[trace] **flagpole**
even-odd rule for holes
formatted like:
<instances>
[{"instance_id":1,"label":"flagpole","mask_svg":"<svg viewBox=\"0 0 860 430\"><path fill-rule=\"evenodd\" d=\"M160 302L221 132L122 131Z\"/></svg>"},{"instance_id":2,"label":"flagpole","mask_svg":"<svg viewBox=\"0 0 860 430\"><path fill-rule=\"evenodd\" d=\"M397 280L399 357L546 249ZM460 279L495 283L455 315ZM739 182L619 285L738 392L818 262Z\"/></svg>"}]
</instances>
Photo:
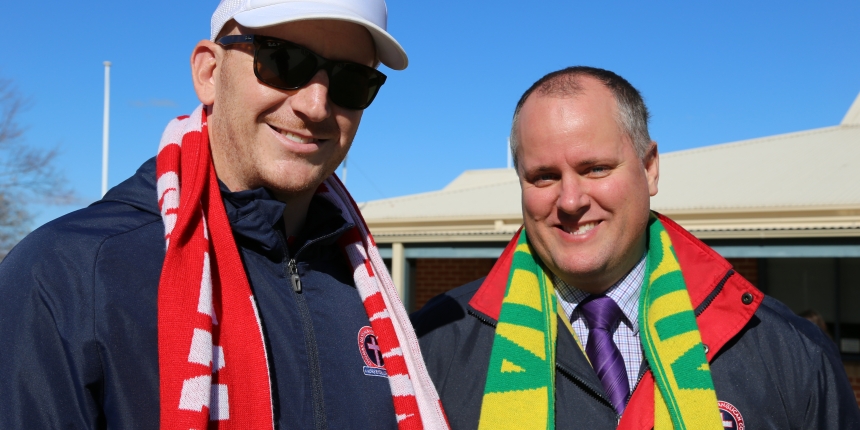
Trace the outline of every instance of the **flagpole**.
<instances>
[{"instance_id":1,"label":"flagpole","mask_svg":"<svg viewBox=\"0 0 860 430\"><path fill-rule=\"evenodd\" d=\"M103 125L103 143L102 166L102 197L106 194L108 187L108 163L109 141L109 116L110 94L110 73L111 61L104 61L104 68L105 75L104 86L104 102Z\"/></svg>"}]
</instances>

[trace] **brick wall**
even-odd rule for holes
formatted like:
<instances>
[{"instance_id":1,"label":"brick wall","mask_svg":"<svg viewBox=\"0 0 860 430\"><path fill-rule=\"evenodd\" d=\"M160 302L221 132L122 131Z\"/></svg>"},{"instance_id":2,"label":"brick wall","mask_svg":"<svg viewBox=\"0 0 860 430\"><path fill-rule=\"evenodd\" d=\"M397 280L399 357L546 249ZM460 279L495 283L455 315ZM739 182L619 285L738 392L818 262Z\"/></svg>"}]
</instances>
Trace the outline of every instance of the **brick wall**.
<instances>
[{"instance_id":1,"label":"brick wall","mask_svg":"<svg viewBox=\"0 0 860 430\"><path fill-rule=\"evenodd\" d=\"M451 289L487 275L497 259L417 259L415 263L414 282L414 288L412 294L413 310L419 309L430 299Z\"/></svg>"},{"instance_id":2,"label":"brick wall","mask_svg":"<svg viewBox=\"0 0 860 430\"><path fill-rule=\"evenodd\" d=\"M754 258L727 258L728 262L733 265L735 271L746 279L755 286L759 286L758 259Z\"/></svg>"},{"instance_id":3,"label":"brick wall","mask_svg":"<svg viewBox=\"0 0 860 430\"><path fill-rule=\"evenodd\" d=\"M844 362L845 369L852 387L859 406L860 406L860 362Z\"/></svg>"}]
</instances>

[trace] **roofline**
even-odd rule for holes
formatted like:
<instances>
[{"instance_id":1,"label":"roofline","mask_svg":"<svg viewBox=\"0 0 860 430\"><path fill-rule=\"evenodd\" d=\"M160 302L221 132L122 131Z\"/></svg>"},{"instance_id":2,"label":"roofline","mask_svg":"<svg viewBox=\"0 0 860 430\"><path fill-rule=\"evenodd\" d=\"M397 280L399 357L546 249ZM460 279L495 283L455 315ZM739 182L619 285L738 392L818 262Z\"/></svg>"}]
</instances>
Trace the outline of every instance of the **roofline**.
<instances>
[{"instance_id":1,"label":"roofline","mask_svg":"<svg viewBox=\"0 0 860 430\"><path fill-rule=\"evenodd\" d=\"M797 137L805 135L840 130L844 128L840 125L823 127L761 137L730 142L708 145L700 147L662 153L659 155L662 157L668 157L672 158L679 156L724 149L728 147L750 145L775 140L779 140Z\"/></svg>"},{"instance_id":2,"label":"roofline","mask_svg":"<svg viewBox=\"0 0 860 430\"><path fill-rule=\"evenodd\" d=\"M712 216L715 215L721 216L732 215L744 217L759 216L766 216L770 214L778 214L781 216L785 216L789 214L796 216L820 216L823 214L830 213L836 215L860 216L860 204L849 204L847 205L834 205L830 206L816 205L772 206L760 206L712 207L690 208L651 207L652 209L670 216L675 217L679 216L690 217Z\"/></svg>"},{"instance_id":3,"label":"roofline","mask_svg":"<svg viewBox=\"0 0 860 430\"><path fill-rule=\"evenodd\" d=\"M816 226L807 228L776 228L772 227L756 228L685 228L696 237L700 239L803 239L828 238L860 238L860 226L850 227L836 227ZM374 241L380 244L403 243L443 243L508 242L515 234L516 228L504 231L466 231L458 232L452 231L408 232L395 233L391 232L373 232Z\"/></svg>"},{"instance_id":4,"label":"roofline","mask_svg":"<svg viewBox=\"0 0 860 430\"><path fill-rule=\"evenodd\" d=\"M431 217L408 217L396 218L392 217L388 218L365 218L365 221L372 226L390 224L413 224L440 225L449 224L453 222L462 223L478 223L499 220L507 220L522 219L522 212L501 214L486 214L463 216Z\"/></svg>"},{"instance_id":5,"label":"roofline","mask_svg":"<svg viewBox=\"0 0 860 430\"><path fill-rule=\"evenodd\" d=\"M845 125L856 126L860 125L860 92L857 96L843 118L840 125Z\"/></svg>"},{"instance_id":6,"label":"roofline","mask_svg":"<svg viewBox=\"0 0 860 430\"><path fill-rule=\"evenodd\" d=\"M711 216L732 216L732 218L757 218L775 215L782 217L790 216L799 217L819 217L823 215L838 216L860 216L860 205L817 206L743 207L713 208L651 208L672 217L695 218L703 218ZM437 225L445 225L454 223L473 224L492 222L498 220L509 221L522 219L522 214L518 213L496 214L485 214L465 216L434 217L372 218L366 218L366 222L372 227L410 224Z\"/></svg>"}]
</instances>

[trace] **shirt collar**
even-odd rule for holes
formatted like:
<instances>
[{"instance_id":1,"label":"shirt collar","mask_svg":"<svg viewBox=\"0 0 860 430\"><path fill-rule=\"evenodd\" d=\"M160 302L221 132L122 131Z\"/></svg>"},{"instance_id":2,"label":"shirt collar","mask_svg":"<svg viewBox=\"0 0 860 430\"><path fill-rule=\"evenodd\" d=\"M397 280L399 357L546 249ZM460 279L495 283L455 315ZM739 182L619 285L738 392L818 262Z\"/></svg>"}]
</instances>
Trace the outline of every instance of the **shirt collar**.
<instances>
[{"instance_id":1,"label":"shirt collar","mask_svg":"<svg viewBox=\"0 0 860 430\"><path fill-rule=\"evenodd\" d=\"M638 334L638 305L641 288L645 273L645 254L637 264L624 276L606 291L605 295L613 299L619 306L630 325L632 331ZM554 274L553 278L559 299L568 303L570 311L574 312L579 304L591 295L568 284Z\"/></svg>"}]
</instances>

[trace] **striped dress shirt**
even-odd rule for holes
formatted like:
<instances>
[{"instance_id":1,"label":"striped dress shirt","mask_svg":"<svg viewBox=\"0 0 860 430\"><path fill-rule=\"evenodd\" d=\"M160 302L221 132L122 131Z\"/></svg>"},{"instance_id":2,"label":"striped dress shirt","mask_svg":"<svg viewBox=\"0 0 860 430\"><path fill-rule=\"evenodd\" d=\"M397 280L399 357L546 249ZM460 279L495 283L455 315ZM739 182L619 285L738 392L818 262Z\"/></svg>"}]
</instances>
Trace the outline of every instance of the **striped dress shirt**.
<instances>
[{"instance_id":1,"label":"striped dress shirt","mask_svg":"<svg viewBox=\"0 0 860 430\"><path fill-rule=\"evenodd\" d=\"M623 316L612 329L613 339L623 357L631 391L635 388L643 358L643 352L639 338L638 315L638 306L640 293L645 273L645 255L634 268L620 280L607 290L605 294L616 302L623 312ZM557 295L559 302L569 317L573 329L583 344L583 348L587 344L589 333L587 323L578 305L590 295L566 283L557 276L553 276Z\"/></svg>"}]
</instances>

